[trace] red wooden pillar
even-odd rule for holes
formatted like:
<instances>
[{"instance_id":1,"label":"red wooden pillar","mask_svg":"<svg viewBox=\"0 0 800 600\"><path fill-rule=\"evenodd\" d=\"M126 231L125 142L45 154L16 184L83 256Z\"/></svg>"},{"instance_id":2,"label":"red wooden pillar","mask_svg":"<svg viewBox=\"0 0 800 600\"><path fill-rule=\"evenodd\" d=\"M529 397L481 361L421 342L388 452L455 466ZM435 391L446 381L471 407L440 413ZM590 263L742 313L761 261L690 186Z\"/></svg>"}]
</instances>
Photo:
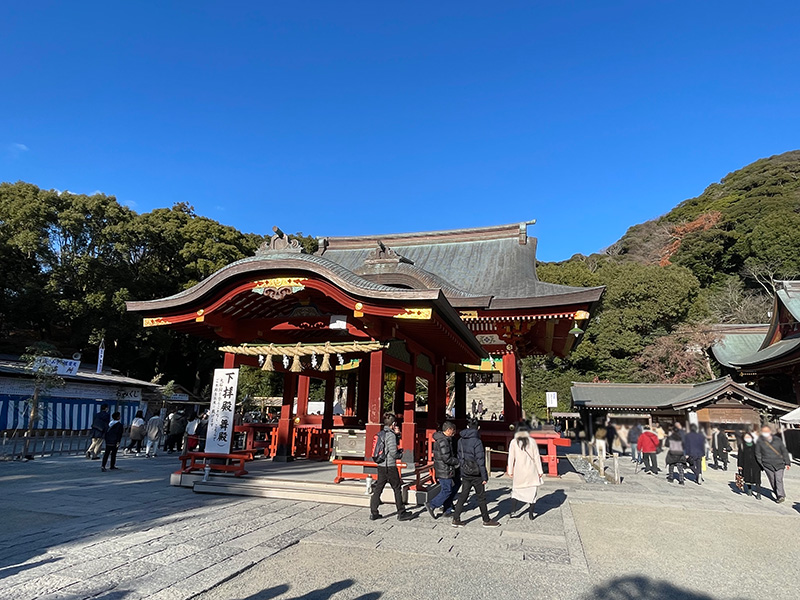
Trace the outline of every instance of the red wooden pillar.
<instances>
[{"instance_id":1,"label":"red wooden pillar","mask_svg":"<svg viewBox=\"0 0 800 600\"><path fill-rule=\"evenodd\" d=\"M416 447L415 449L417 428L415 421L416 385L416 377L411 373L404 373L402 377L402 411L403 417L402 434L403 460L408 464L415 464L417 456Z\"/></svg>"},{"instance_id":2,"label":"red wooden pillar","mask_svg":"<svg viewBox=\"0 0 800 600\"><path fill-rule=\"evenodd\" d=\"M516 355L512 353L503 354L504 415L505 421L509 423L517 423L521 418L522 413L521 404L521 378Z\"/></svg>"},{"instance_id":3,"label":"red wooden pillar","mask_svg":"<svg viewBox=\"0 0 800 600\"><path fill-rule=\"evenodd\" d=\"M466 372L455 372L454 388L455 396L454 407L455 411L454 415L456 420L466 420L467 395L466 382Z\"/></svg>"},{"instance_id":4,"label":"red wooden pillar","mask_svg":"<svg viewBox=\"0 0 800 600\"><path fill-rule=\"evenodd\" d=\"M273 461L286 462L293 460L293 450L292 446L293 430L293 407L298 378L294 373L288 372L284 374L284 385L283 398L280 418L278 426L277 437L277 447Z\"/></svg>"},{"instance_id":5,"label":"red wooden pillar","mask_svg":"<svg viewBox=\"0 0 800 600\"><path fill-rule=\"evenodd\" d=\"M346 397L346 401L344 411L345 416L354 416L356 413L356 386L357 378L356 373L350 373L347 374Z\"/></svg>"},{"instance_id":6,"label":"red wooden pillar","mask_svg":"<svg viewBox=\"0 0 800 600\"><path fill-rule=\"evenodd\" d=\"M368 374L369 378L368 383L368 402L367 413L368 419L366 427L365 456L370 456L372 449L372 443L374 436L383 428L382 415L382 411L384 384L384 354L382 350L371 352L370 357Z\"/></svg>"},{"instance_id":7,"label":"red wooden pillar","mask_svg":"<svg viewBox=\"0 0 800 600\"><path fill-rule=\"evenodd\" d=\"M310 386L310 376L302 374L298 374L297 393L297 407L296 416L300 418L301 422L305 422L308 412L308 406Z\"/></svg>"},{"instance_id":8,"label":"red wooden pillar","mask_svg":"<svg viewBox=\"0 0 800 600\"><path fill-rule=\"evenodd\" d=\"M335 401L335 373L331 372L325 379L324 412L322 422L322 429L329 431L333 428L333 409Z\"/></svg>"},{"instance_id":9,"label":"red wooden pillar","mask_svg":"<svg viewBox=\"0 0 800 600\"><path fill-rule=\"evenodd\" d=\"M367 353L361 360L358 372L357 394L356 413L359 426L365 426L369 419L368 416L370 372L370 357Z\"/></svg>"}]
</instances>

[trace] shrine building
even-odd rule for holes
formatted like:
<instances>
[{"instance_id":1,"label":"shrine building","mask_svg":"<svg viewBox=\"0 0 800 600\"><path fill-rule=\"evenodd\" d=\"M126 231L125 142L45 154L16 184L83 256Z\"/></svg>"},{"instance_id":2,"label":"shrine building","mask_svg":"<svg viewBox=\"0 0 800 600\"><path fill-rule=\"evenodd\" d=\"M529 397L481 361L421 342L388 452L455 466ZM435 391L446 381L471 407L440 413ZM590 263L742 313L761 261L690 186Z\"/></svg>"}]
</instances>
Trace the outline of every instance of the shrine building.
<instances>
[{"instance_id":1,"label":"shrine building","mask_svg":"<svg viewBox=\"0 0 800 600\"><path fill-rule=\"evenodd\" d=\"M512 434L508 426L522 418L520 359L533 355L567 356L577 342L605 288L579 288L541 282L536 275L536 240L527 234L529 223L468 229L378 236L319 238L319 250L312 256L278 229L251 257L230 264L186 291L162 299L128 302L127 310L141 314L144 327L165 327L218 342L225 369L248 365L283 374L284 388L279 422L261 448L279 462L302 456L326 458L337 432L360 433L354 455L368 456L373 435L382 427L382 414L389 409L402 417L402 441L406 464L426 461L430 436L449 417L463 427L468 415L466 385L470 374L491 375L502 388L504 421L484 421L481 425L484 442L505 447ZM325 381L324 414L307 414L312 378ZM446 406L452 397L454 416L446 417ZM343 407L342 414L334 414L334 403Z\"/></svg>"}]
</instances>

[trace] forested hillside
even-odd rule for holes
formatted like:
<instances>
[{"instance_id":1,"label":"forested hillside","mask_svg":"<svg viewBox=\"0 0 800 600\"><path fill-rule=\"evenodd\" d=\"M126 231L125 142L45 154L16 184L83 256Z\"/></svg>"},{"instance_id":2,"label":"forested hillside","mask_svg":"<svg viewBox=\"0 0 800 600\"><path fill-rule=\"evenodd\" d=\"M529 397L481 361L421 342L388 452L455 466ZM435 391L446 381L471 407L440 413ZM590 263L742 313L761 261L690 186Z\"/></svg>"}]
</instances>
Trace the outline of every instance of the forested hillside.
<instances>
[{"instance_id":1,"label":"forested hillside","mask_svg":"<svg viewBox=\"0 0 800 600\"><path fill-rule=\"evenodd\" d=\"M21 354L30 343L43 340L56 346L64 356L80 351L85 362L96 361L98 343L105 338L106 352L105 364L130 375L148 380L161 373L191 388L219 362L215 346L158 328L143 329L140 317L126 313L124 303L128 299L151 299L171 295L193 285L227 264L254 253L263 237L247 234L197 214L186 202L140 215L110 196L99 194L89 196L41 189L29 183L0 183L0 353Z\"/></svg>"},{"instance_id":2,"label":"forested hillside","mask_svg":"<svg viewBox=\"0 0 800 600\"><path fill-rule=\"evenodd\" d=\"M709 325L713 323L762 323L768 321L774 280L800 277L800 150L754 162L711 185L699 196L685 201L662 217L630 228L623 238L602 253L587 257L578 255L562 263L540 264L538 271L541 280L572 285L607 285L607 291L601 306L590 323L581 344L568 360L532 359L525 364L526 383L525 390L527 408L542 411L545 390L557 390L564 407L568 406L570 381L608 380L618 382L693 382L711 378L714 367L703 351L713 340Z\"/></svg>"}]
</instances>

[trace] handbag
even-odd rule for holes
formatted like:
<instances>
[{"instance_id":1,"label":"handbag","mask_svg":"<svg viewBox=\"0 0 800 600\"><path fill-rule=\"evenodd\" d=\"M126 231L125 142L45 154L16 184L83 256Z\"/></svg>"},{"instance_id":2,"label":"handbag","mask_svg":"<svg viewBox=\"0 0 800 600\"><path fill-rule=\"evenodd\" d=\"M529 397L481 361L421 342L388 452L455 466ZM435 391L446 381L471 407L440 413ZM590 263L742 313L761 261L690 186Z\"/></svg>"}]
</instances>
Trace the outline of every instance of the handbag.
<instances>
[{"instance_id":1,"label":"handbag","mask_svg":"<svg viewBox=\"0 0 800 600\"><path fill-rule=\"evenodd\" d=\"M707 460L705 456L704 455L701 459L701 472L706 472L707 468Z\"/></svg>"},{"instance_id":2,"label":"handbag","mask_svg":"<svg viewBox=\"0 0 800 600\"><path fill-rule=\"evenodd\" d=\"M737 488L741 491L745 490L744 489L744 480L742 475L738 473L735 476L735 484Z\"/></svg>"}]
</instances>

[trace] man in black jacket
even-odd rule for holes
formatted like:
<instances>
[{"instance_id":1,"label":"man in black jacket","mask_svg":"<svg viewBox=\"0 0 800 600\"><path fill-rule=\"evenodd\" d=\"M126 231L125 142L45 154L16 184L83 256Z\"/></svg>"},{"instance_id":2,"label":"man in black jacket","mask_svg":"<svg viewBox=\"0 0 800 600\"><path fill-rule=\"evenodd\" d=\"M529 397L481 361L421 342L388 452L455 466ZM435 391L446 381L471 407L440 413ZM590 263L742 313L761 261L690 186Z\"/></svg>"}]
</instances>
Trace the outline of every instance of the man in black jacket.
<instances>
[{"instance_id":1,"label":"man in black jacket","mask_svg":"<svg viewBox=\"0 0 800 600\"><path fill-rule=\"evenodd\" d=\"M458 459L454 454L452 442L456 432L456 427L452 422L446 421L442 427L442 431L433 434L433 466L436 478L441 487L440 492L431 500L425 503L426 508L432 517L436 519L435 509L442 507L444 514L453 506L453 502L460 486L460 482L457 477Z\"/></svg>"},{"instance_id":2,"label":"man in black jacket","mask_svg":"<svg viewBox=\"0 0 800 600\"><path fill-rule=\"evenodd\" d=\"M99 458L100 450L102 446L105 435L109 425L110 417L109 408L107 404L102 404L99 411L93 418L91 431L92 441L86 453L86 457L90 459L95 459Z\"/></svg>"},{"instance_id":3,"label":"man in black jacket","mask_svg":"<svg viewBox=\"0 0 800 600\"><path fill-rule=\"evenodd\" d=\"M482 518L484 527L499 527L500 523L491 519L489 515L485 495L485 486L488 481L488 475L485 463L485 450L478 433L478 421L473 419L468 422L467 428L460 433L460 439L458 443L458 456L462 477L462 489L454 513L452 527L462 528L466 524L459 519L470 492L474 488Z\"/></svg>"},{"instance_id":4,"label":"man in black jacket","mask_svg":"<svg viewBox=\"0 0 800 600\"><path fill-rule=\"evenodd\" d=\"M372 496L370 500L370 521L382 518L378 511L381 495L387 483L392 487L394 494L398 521L406 521L413 518L412 514L406 511L402 496L402 483L397 467L397 461L402 458L403 451L398 444L398 436L399 428L394 415L387 413L384 417L384 430L378 434L382 440L384 450L377 466L377 480L372 490Z\"/></svg>"},{"instance_id":5,"label":"man in black jacket","mask_svg":"<svg viewBox=\"0 0 800 600\"><path fill-rule=\"evenodd\" d=\"M773 436L771 428L767 424L762 429L761 438L756 442L755 453L756 460L766 475L775 495L775 502L780 503L785 502L784 477L784 471L789 469L791 464L788 451L780 438Z\"/></svg>"},{"instance_id":6,"label":"man in black jacket","mask_svg":"<svg viewBox=\"0 0 800 600\"><path fill-rule=\"evenodd\" d=\"M111 471L117 469L116 464L117 451L123 435L123 426L120 420L121 415L120 412L114 412L111 416L108 428L105 434L105 440L106 444L105 451L103 456L101 469L104 473L106 470L106 466L109 456L111 457L110 466Z\"/></svg>"}]
</instances>

